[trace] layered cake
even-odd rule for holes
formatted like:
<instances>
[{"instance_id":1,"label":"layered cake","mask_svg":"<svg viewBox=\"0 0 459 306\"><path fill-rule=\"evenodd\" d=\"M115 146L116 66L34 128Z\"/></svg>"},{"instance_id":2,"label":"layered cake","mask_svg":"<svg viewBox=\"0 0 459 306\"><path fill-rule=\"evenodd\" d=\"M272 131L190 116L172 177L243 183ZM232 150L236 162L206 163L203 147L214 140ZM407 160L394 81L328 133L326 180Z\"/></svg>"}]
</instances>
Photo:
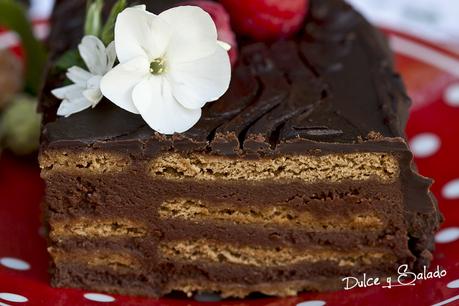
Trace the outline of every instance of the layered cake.
<instances>
[{"instance_id":1,"label":"layered cake","mask_svg":"<svg viewBox=\"0 0 459 306\"><path fill-rule=\"evenodd\" d=\"M167 135L154 131L140 116L116 106L104 98L97 106L66 117L55 116L59 102L50 92L64 82L64 74L50 68L41 101L41 110L44 115L40 157L41 174L47 185L44 208L49 234L49 249L52 265L52 285L59 287L75 287L108 292L158 297L177 290L189 294L199 291L216 291L224 296L243 297L255 292L278 296L294 295L305 290L324 291L344 288L342 277L369 275L376 277L396 275L398 267L403 263L416 272L432 260L433 236L442 218L430 190L431 181L417 173L404 133L410 101L398 74L394 72L390 52L382 35L349 6L340 0L312 0L303 26L293 37L272 42L259 42L245 38L240 40L239 58L233 69L229 89L219 100L204 107L199 122L186 132ZM50 44L52 61L79 43L82 37L86 1L57 1ZM146 0L148 10L158 13L169 4Z\"/></svg>"}]
</instances>

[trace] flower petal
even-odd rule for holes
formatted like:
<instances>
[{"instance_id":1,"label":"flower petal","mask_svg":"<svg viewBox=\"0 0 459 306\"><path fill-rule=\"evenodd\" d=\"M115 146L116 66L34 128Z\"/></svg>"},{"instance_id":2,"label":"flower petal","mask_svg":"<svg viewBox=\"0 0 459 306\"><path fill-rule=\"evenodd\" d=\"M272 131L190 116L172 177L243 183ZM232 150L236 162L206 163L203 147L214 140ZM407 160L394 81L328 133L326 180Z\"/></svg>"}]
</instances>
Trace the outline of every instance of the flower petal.
<instances>
[{"instance_id":1,"label":"flower petal","mask_svg":"<svg viewBox=\"0 0 459 306\"><path fill-rule=\"evenodd\" d=\"M100 39L95 36L89 35L84 36L81 42L78 47L79 52L87 67L92 74L98 75L102 75L106 72L107 60L106 49L103 43Z\"/></svg>"},{"instance_id":2,"label":"flower petal","mask_svg":"<svg viewBox=\"0 0 459 306\"><path fill-rule=\"evenodd\" d=\"M76 84L80 85L85 86L87 81L93 76L91 73L78 66L74 66L70 68L69 68L66 74L67 78Z\"/></svg>"},{"instance_id":3,"label":"flower petal","mask_svg":"<svg viewBox=\"0 0 459 306\"><path fill-rule=\"evenodd\" d=\"M193 60L208 56L214 52L217 46L217 32L215 24L209 14L202 9L196 6L179 6L165 11L158 15L161 19L166 20L173 30L172 36L167 51L167 59L173 60L179 62L184 62Z\"/></svg>"},{"instance_id":4,"label":"flower petal","mask_svg":"<svg viewBox=\"0 0 459 306\"><path fill-rule=\"evenodd\" d=\"M230 51L231 49L232 48L230 44L220 40L218 40L217 43L226 51Z\"/></svg>"},{"instance_id":5,"label":"flower petal","mask_svg":"<svg viewBox=\"0 0 459 306\"><path fill-rule=\"evenodd\" d=\"M110 71L114 64L116 60L117 55L116 54L115 42L113 41L107 46L106 51L107 61L107 65L104 74L109 71Z\"/></svg>"},{"instance_id":6,"label":"flower petal","mask_svg":"<svg viewBox=\"0 0 459 306\"><path fill-rule=\"evenodd\" d=\"M214 101L220 98L228 89L231 77L231 66L228 53L222 48L218 47L214 54L205 58L191 62L175 64L170 68L169 79L173 88L173 96L185 107L191 109L201 108L207 102Z\"/></svg>"},{"instance_id":7,"label":"flower petal","mask_svg":"<svg viewBox=\"0 0 459 306\"><path fill-rule=\"evenodd\" d=\"M135 5L130 8L136 9L143 10L141 11L146 11L146 6L145 4L141 4L139 5Z\"/></svg>"},{"instance_id":8,"label":"flower petal","mask_svg":"<svg viewBox=\"0 0 459 306\"><path fill-rule=\"evenodd\" d=\"M87 81L86 86L86 88L91 89L98 89L100 88L100 84L102 77L103 76L95 75L97 76L93 76Z\"/></svg>"},{"instance_id":9,"label":"flower petal","mask_svg":"<svg viewBox=\"0 0 459 306\"><path fill-rule=\"evenodd\" d=\"M144 57L137 57L127 62L119 64L106 74L102 79L100 83L100 89L104 96L118 106L130 112L137 114L139 113L132 100L132 91L136 85L146 78L151 75L149 71L149 61Z\"/></svg>"},{"instance_id":10,"label":"flower petal","mask_svg":"<svg viewBox=\"0 0 459 306\"><path fill-rule=\"evenodd\" d=\"M163 134L181 133L189 129L197 123L201 115L201 109L191 110L184 108L181 104L176 101L171 92L171 88L167 80L161 77L151 77L138 84L133 91L133 100L142 117L151 128Z\"/></svg>"},{"instance_id":11,"label":"flower petal","mask_svg":"<svg viewBox=\"0 0 459 306\"><path fill-rule=\"evenodd\" d=\"M115 39L116 51L119 61L122 63L139 56L146 56L150 61L163 56L169 41L171 31L170 26L155 15L145 10L144 7L135 7L126 9L118 15L115 27Z\"/></svg>"},{"instance_id":12,"label":"flower petal","mask_svg":"<svg viewBox=\"0 0 459 306\"><path fill-rule=\"evenodd\" d=\"M92 76L87 82L86 90L84 91L83 92L83 96L87 99L92 103L92 107L95 107L100 101L103 97L102 93L100 90L100 82L102 78L102 76Z\"/></svg>"},{"instance_id":13,"label":"flower petal","mask_svg":"<svg viewBox=\"0 0 459 306\"><path fill-rule=\"evenodd\" d=\"M98 89L85 89L82 94L87 100L91 102L91 106L94 107L102 100L103 96L100 90Z\"/></svg>"},{"instance_id":14,"label":"flower petal","mask_svg":"<svg viewBox=\"0 0 459 306\"><path fill-rule=\"evenodd\" d=\"M62 101L57 111L57 115L67 117L75 113L79 112L92 106L91 102L86 99L86 98L82 97L77 99L72 100L68 100L66 99Z\"/></svg>"},{"instance_id":15,"label":"flower petal","mask_svg":"<svg viewBox=\"0 0 459 306\"><path fill-rule=\"evenodd\" d=\"M81 94L84 89L84 87L76 84L72 84L72 85L65 86L52 90L51 92L56 98L61 99L72 99L81 97Z\"/></svg>"}]
</instances>

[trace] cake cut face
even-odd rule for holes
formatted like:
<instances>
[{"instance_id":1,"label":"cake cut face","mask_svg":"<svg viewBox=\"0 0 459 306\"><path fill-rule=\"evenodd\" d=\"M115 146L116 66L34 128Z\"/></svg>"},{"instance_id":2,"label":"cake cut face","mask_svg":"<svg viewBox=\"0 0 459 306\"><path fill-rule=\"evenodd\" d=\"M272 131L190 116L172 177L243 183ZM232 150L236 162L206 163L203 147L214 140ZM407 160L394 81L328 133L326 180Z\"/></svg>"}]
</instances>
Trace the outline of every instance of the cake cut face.
<instances>
[{"instance_id":1,"label":"cake cut face","mask_svg":"<svg viewBox=\"0 0 459 306\"><path fill-rule=\"evenodd\" d=\"M76 287L109 292L158 297L177 290L190 294L199 291L216 291L227 297L244 297L255 292L279 296L293 295L305 290L324 291L344 288L342 277L367 275L380 277L396 275L398 266L406 263L411 270L418 271L432 260L433 237L442 219L430 190L431 181L417 174L404 134L410 101L399 77L393 70L390 52L382 36L349 6L338 0L314 0L302 31L294 38L273 43L247 42L241 45L239 62L233 69L231 85L227 93L218 101L207 105L199 122L187 132L166 136L151 130L139 116L125 111L104 100L96 107L65 118L55 116L58 101L50 95L50 89L61 83L62 75L51 69L40 106L44 116L40 163L47 188L44 204L52 265L52 284L61 287ZM54 59L78 43L82 33L85 1L59 1L54 15L54 30L50 43ZM159 1L146 1L151 11Z\"/></svg>"}]
</instances>

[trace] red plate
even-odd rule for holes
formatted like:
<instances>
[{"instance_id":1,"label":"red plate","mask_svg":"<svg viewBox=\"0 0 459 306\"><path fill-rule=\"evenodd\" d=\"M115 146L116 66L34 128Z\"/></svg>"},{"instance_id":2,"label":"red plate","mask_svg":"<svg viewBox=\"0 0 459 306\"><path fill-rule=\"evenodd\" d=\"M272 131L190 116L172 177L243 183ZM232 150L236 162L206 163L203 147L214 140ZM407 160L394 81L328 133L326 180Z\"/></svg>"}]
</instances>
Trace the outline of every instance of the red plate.
<instances>
[{"instance_id":1,"label":"red plate","mask_svg":"<svg viewBox=\"0 0 459 306\"><path fill-rule=\"evenodd\" d=\"M296 297L280 299L272 298L220 301L208 305L273 306L368 305L459 305L459 210L459 54L401 34L389 33L391 44L398 54L396 62L405 79L411 95L414 99L414 105L407 129L408 137L420 171L423 175L434 178L436 182L432 189L439 201L439 206L446 219L441 231L436 236L437 248L431 270L438 266L446 271L446 275L440 278L417 281L414 286L394 287L390 289L377 286L330 293L306 293ZM37 165L32 161L23 160L4 154L0 160L0 306L11 305L100 305L146 305L157 306L200 305L205 301L215 301L218 297L210 295L200 295L191 300L149 299L112 295L99 294L73 289L57 289L49 287L49 277L47 273L48 259L40 218L39 206L44 190Z\"/></svg>"}]
</instances>

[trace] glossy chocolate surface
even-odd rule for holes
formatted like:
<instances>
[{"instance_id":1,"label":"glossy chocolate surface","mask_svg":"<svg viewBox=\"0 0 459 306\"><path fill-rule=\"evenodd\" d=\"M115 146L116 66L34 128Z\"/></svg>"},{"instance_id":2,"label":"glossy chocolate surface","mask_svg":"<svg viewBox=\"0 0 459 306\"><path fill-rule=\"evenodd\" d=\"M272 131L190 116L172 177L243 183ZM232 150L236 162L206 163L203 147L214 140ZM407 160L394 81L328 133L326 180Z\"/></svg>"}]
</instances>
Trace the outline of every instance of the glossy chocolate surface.
<instances>
[{"instance_id":1,"label":"glossy chocolate surface","mask_svg":"<svg viewBox=\"0 0 459 306\"><path fill-rule=\"evenodd\" d=\"M380 33L373 28L357 13L341 1L330 0L326 1L312 1L312 8L302 32L293 39L269 44L253 42L242 39L239 62L233 69L232 82L229 90L220 100L207 104L197 125L185 133L172 136L162 136L150 129L139 115L131 114L104 100L94 109L87 110L69 117L56 119L55 112L59 101L51 96L50 90L62 83L62 75L52 69L42 98L41 109L46 115L43 137L43 143L47 146L82 146L93 145L112 149L127 145L151 152L162 148L183 151L197 150L215 154L230 155L270 154L288 151L304 153L308 150L334 151L341 150L385 150L388 146L398 150L407 149L402 138L410 102L398 75L393 71L387 46ZM55 30L50 40L54 59L80 41L84 1L61 2L55 13ZM167 1L147 1L153 11L158 11L168 5ZM349 144L360 144L349 148Z\"/></svg>"}]
</instances>

